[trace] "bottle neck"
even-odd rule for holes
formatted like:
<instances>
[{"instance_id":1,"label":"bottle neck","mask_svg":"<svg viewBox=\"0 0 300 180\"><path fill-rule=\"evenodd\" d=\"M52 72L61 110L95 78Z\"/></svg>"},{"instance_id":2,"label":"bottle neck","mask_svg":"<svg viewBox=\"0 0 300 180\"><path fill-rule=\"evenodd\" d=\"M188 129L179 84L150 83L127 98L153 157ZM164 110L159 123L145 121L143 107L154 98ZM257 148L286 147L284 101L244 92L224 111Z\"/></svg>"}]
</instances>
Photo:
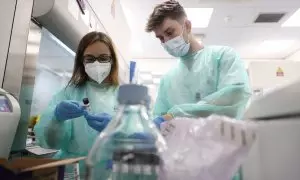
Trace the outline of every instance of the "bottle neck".
<instances>
[{"instance_id":1,"label":"bottle neck","mask_svg":"<svg viewBox=\"0 0 300 180\"><path fill-rule=\"evenodd\" d=\"M139 104L135 105L124 105L123 114L129 114L129 113L133 115L135 114L139 114L143 116L144 118L148 119L147 109L145 105Z\"/></svg>"},{"instance_id":2,"label":"bottle neck","mask_svg":"<svg viewBox=\"0 0 300 180\"><path fill-rule=\"evenodd\" d=\"M124 105L123 113L119 123L124 127L128 127L126 129L128 128L134 130L134 128L140 129L144 129L144 127L148 126L148 121L149 119L146 107L145 106L141 104L136 104L138 105Z\"/></svg>"}]
</instances>

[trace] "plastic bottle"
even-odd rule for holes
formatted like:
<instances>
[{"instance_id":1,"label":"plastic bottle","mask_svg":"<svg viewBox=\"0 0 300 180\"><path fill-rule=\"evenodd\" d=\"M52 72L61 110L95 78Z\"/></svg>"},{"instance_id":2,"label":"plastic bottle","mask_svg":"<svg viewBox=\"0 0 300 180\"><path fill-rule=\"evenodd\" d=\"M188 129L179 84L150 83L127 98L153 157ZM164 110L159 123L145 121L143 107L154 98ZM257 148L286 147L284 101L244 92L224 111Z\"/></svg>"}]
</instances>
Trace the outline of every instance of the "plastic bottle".
<instances>
[{"instance_id":1,"label":"plastic bottle","mask_svg":"<svg viewBox=\"0 0 300 180\"><path fill-rule=\"evenodd\" d=\"M87 168L87 173L86 180L93 180L97 179L101 180L158 180L158 176L163 173L163 160L161 156L162 153L167 150L166 143L156 127L148 117L147 110L145 106L148 94L147 87L133 84L120 86L118 97L119 105L119 110L114 120L112 120L106 129L100 133L88 155L86 162Z\"/></svg>"}]
</instances>

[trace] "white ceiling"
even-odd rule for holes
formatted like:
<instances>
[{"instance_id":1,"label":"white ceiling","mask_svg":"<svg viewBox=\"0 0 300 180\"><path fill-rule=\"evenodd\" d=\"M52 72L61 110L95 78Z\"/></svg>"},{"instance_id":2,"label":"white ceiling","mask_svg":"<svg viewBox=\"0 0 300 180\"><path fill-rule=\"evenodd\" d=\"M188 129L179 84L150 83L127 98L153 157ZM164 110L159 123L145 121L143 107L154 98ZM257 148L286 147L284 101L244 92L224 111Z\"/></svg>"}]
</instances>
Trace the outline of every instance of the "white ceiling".
<instances>
[{"instance_id":1,"label":"white ceiling","mask_svg":"<svg viewBox=\"0 0 300 180\"><path fill-rule=\"evenodd\" d=\"M208 28L197 29L193 29L193 33L204 33L206 36L203 41L205 45L225 45L233 47L240 53L243 59L283 59L300 49L300 28L282 28L280 25L300 7L300 0L181 0L180 3L186 8L191 8L204 7L215 8ZM159 41L155 39L154 34L149 34L144 31L147 19L153 8L157 4L163 2L163 0L122 0L120 1L125 12L126 17L132 31L134 48L132 54L134 59L160 59L171 58L164 50L161 46ZM264 52L257 46L265 40L291 40L289 39L296 40L293 46L281 52ZM263 13L265 12L283 12L287 13L283 19L278 23L272 24L253 24L253 22L259 13ZM224 20L229 16L229 22Z\"/></svg>"}]
</instances>

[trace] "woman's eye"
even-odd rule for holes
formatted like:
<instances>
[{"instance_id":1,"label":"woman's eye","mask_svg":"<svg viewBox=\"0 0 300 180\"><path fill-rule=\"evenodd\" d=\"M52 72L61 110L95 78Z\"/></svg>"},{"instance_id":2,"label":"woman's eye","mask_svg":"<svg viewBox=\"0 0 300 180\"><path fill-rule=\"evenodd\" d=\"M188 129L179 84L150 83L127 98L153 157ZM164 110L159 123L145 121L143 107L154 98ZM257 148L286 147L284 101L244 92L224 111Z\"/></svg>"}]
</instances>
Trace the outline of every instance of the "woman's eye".
<instances>
[{"instance_id":1,"label":"woman's eye","mask_svg":"<svg viewBox=\"0 0 300 180\"><path fill-rule=\"evenodd\" d=\"M94 62L95 60L95 58L91 57L84 57L84 61L89 62Z\"/></svg>"},{"instance_id":2,"label":"woman's eye","mask_svg":"<svg viewBox=\"0 0 300 180\"><path fill-rule=\"evenodd\" d=\"M102 60L100 61L110 61L111 59L111 57L109 56L103 56L99 58Z\"/></svg>"},{"instance_id":3,"label":"woman's eye","mask_svg":"<svg viewBox=\"0 0 300 180\"><path fill-rule=\"evenodd\" d=\"M88 58L85 60L90 61L94 61L94 58Z\"/></svg>"}]
</instances>

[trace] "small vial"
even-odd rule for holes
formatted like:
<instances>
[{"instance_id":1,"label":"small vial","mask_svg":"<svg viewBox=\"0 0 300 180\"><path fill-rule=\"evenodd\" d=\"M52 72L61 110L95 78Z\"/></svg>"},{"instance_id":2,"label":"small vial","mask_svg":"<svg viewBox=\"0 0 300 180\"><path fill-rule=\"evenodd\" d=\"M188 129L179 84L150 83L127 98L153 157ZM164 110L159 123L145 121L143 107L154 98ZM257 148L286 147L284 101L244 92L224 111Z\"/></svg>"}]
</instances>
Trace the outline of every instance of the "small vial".
<instances>
[{"instance_id":1,"label":"small vial","mask_svg":"<svg viewBox=\"0 0 300 180\"><path fill-rule=\"evenodd\" d=\"M89 99L87 98L85 98L81 101L83 101L83 105L87 111L91 111L90 102L89 104Z\"/></svg>"}]
</instances>

